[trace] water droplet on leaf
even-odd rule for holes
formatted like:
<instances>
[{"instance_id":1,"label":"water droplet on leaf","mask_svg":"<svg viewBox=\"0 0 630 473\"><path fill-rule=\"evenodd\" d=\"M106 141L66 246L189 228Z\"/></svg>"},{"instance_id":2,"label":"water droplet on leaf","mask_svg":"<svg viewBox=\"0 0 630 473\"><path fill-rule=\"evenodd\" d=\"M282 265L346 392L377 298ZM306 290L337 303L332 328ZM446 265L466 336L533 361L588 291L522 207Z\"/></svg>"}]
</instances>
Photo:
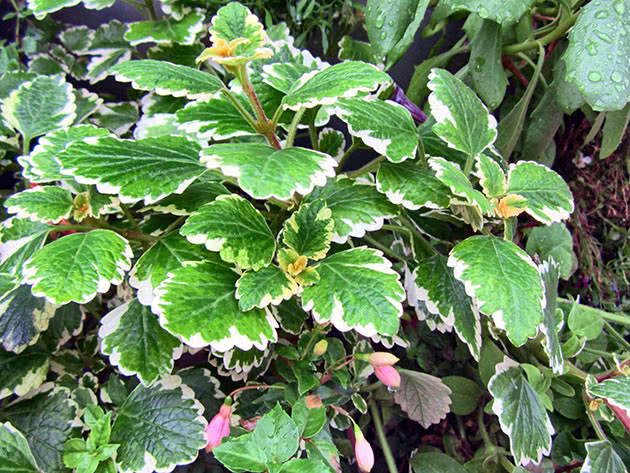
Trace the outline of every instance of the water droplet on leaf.
<instances>
[{"instance_id":1,"label":"water droplet on leaf","mask_svg":"<svg viewBox=\"0 0 630 473\"><path fill-rule=\"evenodd\" d=\"M601 79L601 75L599 72L595 71L591 71L588 75L588 79L592 81L593 82L599 82Z\"/></svg>"},{"instance_id":2,"label":"water droplet on leaf","mask_svg":"<svg viewBox=\"0 0 630 473\"><path fill-rule=\"evenodd\" d=\"M596 18L600 19L604 19L608 17L609 16L609 12L606 10L599 10L595 15Z\"/></svg>"},{"instance_id":3,"label":"water droplet on leaf","mask_svg":"<svg viewBox=\"0 0 630 473\"><path fill-rule=\"evenodd\" d=\"M622 74L616 71L615 71L611 74L611 78L613 82L620 83L623 79L623 78Z\"/></svg>"}]
</instances>

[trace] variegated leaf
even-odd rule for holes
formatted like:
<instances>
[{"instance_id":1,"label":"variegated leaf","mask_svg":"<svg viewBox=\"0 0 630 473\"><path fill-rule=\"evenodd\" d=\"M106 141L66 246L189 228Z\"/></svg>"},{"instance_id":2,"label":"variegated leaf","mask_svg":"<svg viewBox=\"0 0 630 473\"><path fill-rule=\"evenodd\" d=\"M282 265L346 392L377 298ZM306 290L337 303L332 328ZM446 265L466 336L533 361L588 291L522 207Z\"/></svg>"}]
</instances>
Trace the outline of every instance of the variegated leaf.
<instances>
[{"instance_id":1,"label":"variegated leaf","mask_svg":"<svg viewBox=\"0 0 630 473\"><path fill-rule=\"evenodd\" d=\"M71 214L74 207L74 203L71 192L66 189L55 186L37 186L37 187L20 192L9 197L4 203L8 213L15 214L17 218L25 218L44 223L56 223L63 219L67 219Z\"/></svg>"},{"instance_id":2,"label":"variegated leaf","mask_svg":"<svg viewBox=\"0 0 630 473\"><path fill-rule=\"evenodd\" d=\"M243 274L236 283L236 297L239 301L239 306L241 310L246 311L256 307L262 309L270 304L277 305L283 301L289 299L298 292L298 284L292 277L276 266L270 265L258 271L249 271Z\"/></svg>"}]
</instances>

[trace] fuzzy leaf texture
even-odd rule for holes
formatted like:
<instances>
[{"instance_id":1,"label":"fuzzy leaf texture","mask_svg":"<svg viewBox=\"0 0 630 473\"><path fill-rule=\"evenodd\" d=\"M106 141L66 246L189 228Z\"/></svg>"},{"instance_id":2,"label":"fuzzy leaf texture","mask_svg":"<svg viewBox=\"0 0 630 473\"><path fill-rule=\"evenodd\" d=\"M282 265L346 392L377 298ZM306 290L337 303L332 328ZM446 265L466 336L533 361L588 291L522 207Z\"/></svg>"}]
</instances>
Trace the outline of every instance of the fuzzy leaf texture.
<instances>
[{"instance_id":1,"label":"fuzzy leaf texture","mask_svg":"<svg viewBox=\"0 0 630 473\"><path fill-rule=\"evenodd\" d=\"M394 399L409 416L413 420L419 423L426 429L431 425L439 422L447 415L450 410L451 399L450 398L451 391L439 378L423 373L402 369L398 369L401 378L401 382L400 386L394 395Z\"/></svg>"}]
</instances>

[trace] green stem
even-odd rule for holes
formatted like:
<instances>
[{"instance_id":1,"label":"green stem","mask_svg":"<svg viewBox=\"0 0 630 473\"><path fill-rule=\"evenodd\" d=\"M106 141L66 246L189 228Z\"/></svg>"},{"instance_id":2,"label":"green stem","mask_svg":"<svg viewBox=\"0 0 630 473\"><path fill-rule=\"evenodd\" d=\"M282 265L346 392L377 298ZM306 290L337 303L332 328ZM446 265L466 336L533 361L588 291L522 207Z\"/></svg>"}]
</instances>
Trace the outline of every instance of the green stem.
<instances>
[{"instance_id":1,"label":"green stem","mask_svg":"<svg viewBox=\"0 0 630 473\"><path fill-rule=\"evenodd\" d=\"M584 352L603 357L614 358L612 359L616 358L615 354L613 353L607 352L600 350L585 347L581 350Z\"/></svg>"},{"instance_id":2,"label":"green stem","mask_svg":"<svg viewBox=\"0 0 630 473\"><path fill-rule=\"evenodd\" d=\"M254 117L249 113L232 93L227 88L223 87L221 91L232 104L255 131L257 129L256 125L256 121Z\"/></svg>"},{"instance_id":3,"label":"green stem","mask_svg":"<svg viewBox=\"0 0 630 473\"><path fill-rule=\"evenodd\" d=\"M629 343L620 335L618 331L613 328L610 323L605 320L604 321L604 325L606 329L609 333L624 349L629 350L630 350L630 343Z\"/></svg>"},{"instance_id":4,"label":"green stem","mask_svg":"<svg viewBox=\"0 0 630 473\"><path fill-rule=\"evenodd\" d=\"M386 159L385 156L379 156L373 160L362 167L354 171L347 172L346 175L351 178L355 178L372 171L377 168L380 163Z\"/></svg>"},{"instance_id":5,"label":"green stem","mask_svg":"<svg viewBox=\"0 0 630 473\"><path fill-rule=\"evenodd\" d=\"M422 247L424 249L431 255L438 255L438 252L425 237L422 233L415 228L414 224L404 217L400 216L398 219L402 225L406 227L414 236Z\"/></svg>"},{"instance_id":6,"label":"green stem","mask_svg":"<svg viewBox=\"0 0 630 473\"><path fill-rule=\"evenodd\" d=\"M184 215L179 217L166 228L162 235L162 237L168 236L168 235L174 231L186 220L188 216Z\"/></svg>"},{"instance_id":7,"label":"green stem","mask_svg":"<svg viewBox=\"0 0 630 473\"><path fill-rule=\"evenodd\" d=\"M608 312L595 308L578 304L579 305L585 307L586 309L595 313L604 319L612 322L628 326L630 326L630 317L624 315L620 315L613 313ZM558 302L569 304L573 304L573 301L566 299L562 298L558 298Z\"/></svg>"},{"instance_id":8,"label":"green stem","mask_svg":"<svg viewBox=\"0 0 630 473\"><path fill-rule=\"evenodd\" d=\"M534 69L534 71L538 70L538 66L533 62L533 60L523 53L517 53L518 57L528 63L528 65ZM540 80L543 83L544 89L548 89L548 84L542 73L538 75Z\"/></svg>"},{"instance_id":9,"label":"green stem","mask_svg":"<svg viewBox=\"0 0 630 473\"><path fill-rule=\"evenodd\" d=\"M386 246L366 234L361 238L367 241L371 245L379 249L385 254L391 258L403 262L406 260Z\"/></svg>"},{"instance_id":10,"label":"green stem","mask_svg":"<svg viewBox=\"0 0 630 473\"><path fill-rule=\"evenodd\" d=\"M289 128L286 142L285 147L292 147L294 141L297 128L306 109L303 107L298 110L295 114L293 118Z\"/></svg>"},{"instance_id":11,"label":"green stem","mask_svg":"<svg viewBox=\"0 0 630 473\"><path fill-rule=\"evenodd\" d=\"M589 404L590 398L586 392L586 387L584 387L583 394L583 398L588 418L597 434L598 438L601 440L607 440L607 437L601 426L594 413L590 408Z\"/></svg>"},{"instance_id":12,"label":"green stem","mask_svg":"<svg viewBox=\"0 0 630 473\"><path fill-rule=\"evenodd\" d=\"M515 469L515 465L512 464L505 456L501 456L500 459L501 465L509 472L507 473L512 473Z\"/></svg>"},{"instance_id":13,"label":"green stem","mask_svg":"<svg viewBox=\"0 0 630 473\"><path fill-rule=\"evenodd\" d=\"M263 384L259 385L250 385L238 388L231 392L228 396L234 400L235 396L241 392L254 389L285 389L285 385L270 385Z\"/></svg>"},{"instance_id":14,"label":"green stem","mask_svg":"<svg viewBox=\"0 0 630 473\"><path fill-rule=\"evenodd\" d=\"M16 14L15 21L16 19L15 34L15 41L19 48L21 49L20 43L21 39L20 32L20 19L19 15L20 9L18 5L15 0L11 0L12 5L15 10Z\"/></svg>"},{"instance_id":15,"label":"green stem","mask_svg":"<svg viewBox=\"0 0 630 473\"><path fill-rule=\"evenodd\" d=\"M308 354L317 337L325 325L321 324L316 324L313 330L312 335L301 357L302 358Z\"/></svg>"},{"instance_id":16,"label":"green stem","mask_svg":"<svg viewBox=\"0 0 630 473\"><path fill-rule=\"evenodd\" d=\"M397 467L387 440L382 423L381 414L376 404L373 400L369 400L369 406L370 410L379 442L389 471L389 473L398 473Z\"/></svg>"},{"instance_id":17,"label":"green stem","mask_svg":"<svg viewBox=\"0 0 630 473\"><path fill-rule=\"evenodd\" d=\"M318 139L317 132L315 125L311 123L310 125L309 123L309 135L311 140L311 144L314 151L319 151L319 143Z\"/></svg>"},{"instance_id":18,"label":"green stem","mask_svg":"<svg viewBox=\"0 0 630 473\"><path fill-rule=\"evenodd\" d=\"M484 422L484 409L480 405L478 415L478 430L486 447L493 447L494 445L489 436Z\"/></svg>"},{"instance_id":19,"label":"green stem","mask_svg":"<svg viewBox=\"0 0 630 473\"><path fill-rule=\"evenodd\" d=\"M464 175L468 178L471 172L473 163L474 161L474 156L473 154L469 154L466 161L464 171Z\"/></svg>"},{"instance_id":20,"label":"green stem","mask_svg":"<svg viewBox=\"0 0 630 473\"><path fill-rule=\"evenodd\" d=\"M141 242L152 242L158 240L158 237L157 237L139 232L134 232L129 230L112 227L111 230L119 234L125 238ZM55 225L53 230L58 232L67 231L91 231L103 228L97 226L76 224L68 224L66 225Z\"/></svg>"},{"instance_id":21,"label":"green stem","mask_svg":"<svg viewBox=\"0 0 630 473\"><path fill-rule=\"evenodd\" d=\"M126 205L120 203L120 207L123 212L123 213L130 223L136 232L141 233L142 233L142 230Z\"/></svg>"},{"instance_id":22,"label":"green stem","mask_svg":"<svg viewBox=\"0 0 630 473\"><path fill-rule=\"evenodd\" d=\"M504 240L512 242L514 237L514 217L510 218L505 218L503 219L504 227Z\"/></svg>"},{"instance_id":23,"label":"green stem","mask_svg":"<svg viewBox=\"0 0 630 473\"><path fill-rule=\"evenodd\" d=\"M157 16L153 5L153 1L151 0L145 0L144 3L145 8L148 10L150 17L152 21L157 21Z\"/></svg>"},{"instance_id":24,"label":"green stem","mask_svg":"<svg viewBox=\"0 0 630 473\"><path fill-rule=\"evenodd\" d=\"M348 149L343 155L339 161L338 165L338 169L341 170L346 161L350 156L360 145L360 141L355 139L355 137L352 137L352 141L351 145Z\"/></svg>"},{"instance_id":25,"label":"green stem","mask_svg":"<svg viewBox=\"0 0 630 473\"><path fill-rule=\"evenodd\" d=\"M23 136L22 145L22 154L23 156L27 156L29 154L30 150L30 143L31 139L25 136Z\"/></svg>"}]
</instances>

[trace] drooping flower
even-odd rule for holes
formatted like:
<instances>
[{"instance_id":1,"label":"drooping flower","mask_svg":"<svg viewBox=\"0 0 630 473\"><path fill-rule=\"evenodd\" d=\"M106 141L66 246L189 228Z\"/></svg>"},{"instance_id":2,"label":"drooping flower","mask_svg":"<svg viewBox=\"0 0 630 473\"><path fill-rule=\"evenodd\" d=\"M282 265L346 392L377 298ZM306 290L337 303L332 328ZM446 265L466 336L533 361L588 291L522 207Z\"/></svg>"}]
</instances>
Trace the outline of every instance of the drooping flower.
<instances>
[{"instance_id":1,"label":"drooping flower","mask_svg":"<svg viewBox=\"0 0 630 473\"><path fill-rule=\"evenodd\" d=\"M399 358L388 352L374 352L369 354L367 361L374 367L379 366L391 366L398 362Z\"/></svg>"},{"instance_id":2,"label":"drooping flower","mask_svg":"<svg viewBox=\"0 0 630 473\"><path fill-rule=\"evenodd\" d=\"M356 423L354 423L355 444L354 449L355 457L360 471L365 472L370 472L374 464L374 456L372 448L363 435L360 429Z\"/></svg>"},{"instance_id":3,"label":"drooping flower","mask_svg":"<svg viewBox=\"0 0 630 473\"><path fill-rule=\"evenodd\" d=\"M387 365L382 366L374 366L374 370L375 374L380 381L385 385L389 387L397 389L400 385L401 380L400 375L394 367Z\"/></svg>"},{"instance_id":4,"label":"drooping flower","mask_svg":"<svg viewBox=\"0 0 630 473\"><path fill-rule=\"evenodd\" d=\"M216 414L208 424L205 430L205 436L207 443L205 448L208 453L221 444L223 438L230 435L230 417L232 410L231 406L232 402L231 398L227 397L222 405L218 414Z\"/></svg>"}]
</instances>

